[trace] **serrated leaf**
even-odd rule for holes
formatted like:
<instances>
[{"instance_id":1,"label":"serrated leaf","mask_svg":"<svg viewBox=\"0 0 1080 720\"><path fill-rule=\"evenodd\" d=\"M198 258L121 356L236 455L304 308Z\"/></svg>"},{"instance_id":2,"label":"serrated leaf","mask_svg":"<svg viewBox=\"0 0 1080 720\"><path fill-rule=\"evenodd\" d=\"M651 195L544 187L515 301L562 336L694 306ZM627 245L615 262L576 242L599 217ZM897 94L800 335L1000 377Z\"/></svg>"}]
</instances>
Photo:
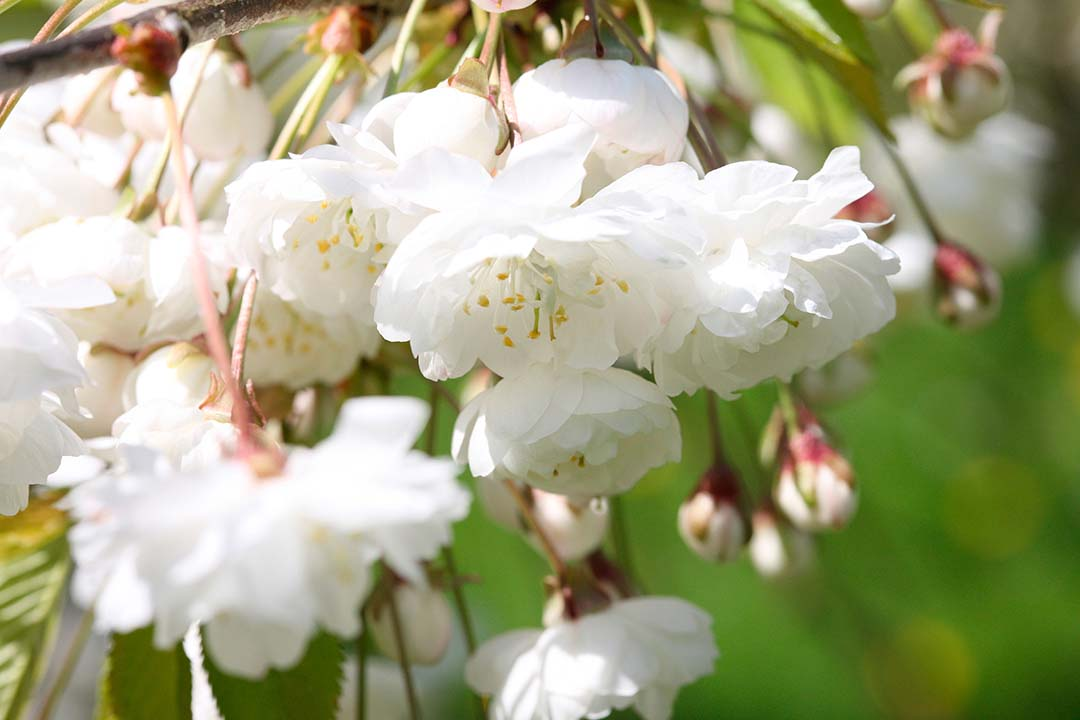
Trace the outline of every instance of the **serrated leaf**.
<instances>
[{"instance_id":1,"label":"serrated leaf","mask_svg":"<svg viewBox=\"0 0 1080 720\"><path fill-rule=\"evenodd\" d=\"M14 516L0 518L0 719L15 720L21 716L51 652L70 561L65 534L67 520L65 514L53 506L54 495L34 498L25 510Z\"/></svg>"},{"instance_id":2,"label":"serrated leaf","mask_svg":"<svg viewBox=\"0 0 1080 720\"><path fill-rule=\"evenodd\" d=\"M306 720L333 720L336 714L338 698L341 692L344 652L336 638L320 631L311 641L303 657L296 666L287 670L270 670L263 679L255 681L230 675L215 665L211 656L206 652L205 633L203 662L215 701L224 720L292 720L297 717Z\"/></svg>"},{"instance_id":3,"label":"serrated leaf","mask_svg":"<svg viewBox=\"0 0 1080 720\"><path fill-rule=\"evenodd\" d=\"M179 643L173 648L163 651L153 645L153 626L127 633L113 635L108 659L108 667L96 717L106 720L191 720L192 683L190 662Z\"/></svg>"}]
</instances>

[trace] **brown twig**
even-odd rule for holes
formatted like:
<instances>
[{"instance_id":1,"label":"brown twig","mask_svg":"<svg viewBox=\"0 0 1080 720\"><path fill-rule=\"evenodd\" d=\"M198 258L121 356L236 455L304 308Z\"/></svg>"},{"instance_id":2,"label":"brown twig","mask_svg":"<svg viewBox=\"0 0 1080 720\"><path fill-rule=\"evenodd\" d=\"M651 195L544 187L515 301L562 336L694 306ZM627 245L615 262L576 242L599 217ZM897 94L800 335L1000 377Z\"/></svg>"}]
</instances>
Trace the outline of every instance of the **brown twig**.
<instances>
[{"instance_id":1,"label":"brown twig","mask_svg":"<svg viewBox=\"0 0 1080 720\"><path fill-rule=\"evenodd\" d=\"M244 31L261 24L291 17L313 13L341 4L339 0L188 0L139 13L123 21L129 28L141 23L148 23L171 35L181 48ZM110 50L118 35L115 24L90 29L52 41L26 47L0 54L0 93L5 91L117 63ZM364 0L358 4L366 10L399 14L407 4L405 0Z\"/></svg>"}]
</instances>

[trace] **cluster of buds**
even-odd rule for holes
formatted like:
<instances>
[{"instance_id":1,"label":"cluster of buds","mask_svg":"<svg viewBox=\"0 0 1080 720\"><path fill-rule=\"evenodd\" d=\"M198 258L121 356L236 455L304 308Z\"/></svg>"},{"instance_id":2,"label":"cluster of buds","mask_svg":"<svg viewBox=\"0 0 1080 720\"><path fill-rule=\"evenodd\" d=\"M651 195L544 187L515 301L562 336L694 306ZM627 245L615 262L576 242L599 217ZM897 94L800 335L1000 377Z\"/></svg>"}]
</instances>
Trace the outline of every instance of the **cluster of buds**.
<instances>
[{"instance_id":1,"label":"cluster of buds","mask_svg":"<svg viewBox=\"0 0 1080 720\"><path fill-rule=\"evenodd\" d=\"M807 406L800 404L795 410L795 418L787 418L778 410L774 415L766 432L763 455L779 467L779 473L773 496L777 506L795 526L802 530L817 531L842 528L849 522L855 511L857 504L854 476L850 463L833 445L823 426Z\"/></svg>"},{"instance_id":2,"label":"cluster of buds","mask_svg":"<svg viewBox=\"0 0 1080 720\"><path fill-rule=\"evenodd\" d=\"M747 540L748 528L744 513L740 505L740 484L734 469L727 464L711 466L703 475L700 481L678 510L678 531L688 547L705 560L717 562L726 562L736 559Z\"/></svg>"},{"instance_id":3,"label":"cluster of buds","mask_svg":"<svg viewBox=\"0 0 1080 720\"><path fill-rule=\"evenodd\" d=\"M933 50L921 59L903 69L897 77L897 84L907 90L911 105L939 132L951 138L960 138L970 135L982 122L1006 108L1011 92L1011 82L1007 67L995 51L997 29L1000 23L1000 14L990 13L985 20L978 41L963 28L949 28L940 35Z\"/></svg>"},{"instance_id":4,"label":"cluster of buds","mask_svg":"<svg viewBox=\"0 0 1080 720\"><path fill-rule=\"evenodd\" d=\"M999 312L1002 296L1000 277L994 269L970 251L958 245L946 242L939 245L934 260L934 284L937 312L948 324L961 329L977 329L991 322Z\"/></svg>"}]
</instances>

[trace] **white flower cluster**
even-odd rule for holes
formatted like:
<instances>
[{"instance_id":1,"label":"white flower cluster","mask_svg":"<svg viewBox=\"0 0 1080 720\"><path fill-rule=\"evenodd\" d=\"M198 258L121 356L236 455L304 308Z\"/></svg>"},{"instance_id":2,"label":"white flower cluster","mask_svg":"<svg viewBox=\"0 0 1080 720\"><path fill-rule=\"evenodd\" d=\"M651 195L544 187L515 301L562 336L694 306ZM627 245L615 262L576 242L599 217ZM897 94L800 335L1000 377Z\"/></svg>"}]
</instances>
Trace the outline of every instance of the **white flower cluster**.
<instances>
[{"instance_id":1,"label":"white flower cluster","mask_svg":"<svg viewBox=\"0 0 1080 720\"><path fill-rule=\"evenodd\" d=\"M69 82L48 122L16 114L0 136L0 290L0 512L16 512L65 456L83 452L77 436L105 436L110 471L75 488L64 502L74 519L75 594L104 632L125 632L152 624L157 645L172 647L199 625L210 657L227 672L252 678L296 664L317 631L355 637L380 562L413 614L449 615L425 568L469 509L469 495L454 481L460 465L469 467L492 514L562 560L591 567L607 527L607 497L632 489L648 471L681 458L681 434L671 397L705 388L727 398L766 380L821 366L888 322L896 309L887 278L898 270L897 258L839 212L871 191L856 148L840 148L807 180L785 165L744 161L702 173L686 142L689 108L663 73L614 59L553 60L523 75L513 87L514 124L491 98L451 80L425 92L394 94L376 104L358 126L330 124L333 142L284 159L263 160L274 119L259 87L226 51L198 45L183 55L172 87L187 111L181 151L198 161L195 199L204 205L199 253L170 203L155 202L169 187L152 168L169 126L163 101L136 94L133 74L96 72ZM717 653L707 614L680 599L639 597L594 567L580 599L570 592L542 630L511 632L482 646L468 664L467 681L490 698L492 718L570 720L632 707L649 720L669 717L679 688L710 672ZM411 450L427 419L426 407L412 399L367 398L345 401L331 436L309 448L286 445L280 428L319 392L347 386L361 360L381 357L384 342L406 343L432 383L487 372L499 378L463 407L453 433L454 463ZM229 395L199 311L234 320L245 308L241 388ZM422 661L442 655L450 634L405 637ZM394 645L378 609L369 610L379 646ZM214 217L215 188L226 185L227 216ZM148 195L123 201L115 189L129 182ZM259 428L234 426L242 408L259 417ZM485 4L502 12L528 4L508 1Z\"/></svg>"}]
</instances>

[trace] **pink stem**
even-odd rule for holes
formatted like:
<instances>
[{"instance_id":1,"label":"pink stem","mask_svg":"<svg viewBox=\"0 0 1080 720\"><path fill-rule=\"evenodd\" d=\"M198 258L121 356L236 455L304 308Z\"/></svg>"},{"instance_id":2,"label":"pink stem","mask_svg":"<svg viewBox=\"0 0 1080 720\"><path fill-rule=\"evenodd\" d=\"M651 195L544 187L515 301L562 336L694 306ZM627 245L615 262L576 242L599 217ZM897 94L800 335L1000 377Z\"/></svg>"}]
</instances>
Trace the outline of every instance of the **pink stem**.
<instances>
[{"instance_id":1,"label":"pink stem","mask_svg":"<svg viewBox=\"0 0 1080 720\"><path fill-rule=\"evenodd\" d=\"M238 447L239 454L246 454L252 447L248 407L247 403L231 370L227 341L210 284L206 259L200 243L200 226L184 152L179 116L173 97L169 91L162 94L172 143L173 168L180 205L180 215L181 223L191 239L193 254L193 272L199 306L209 350L232 400L232 419L239 432Z\"/></svg>"}]
</instances>

